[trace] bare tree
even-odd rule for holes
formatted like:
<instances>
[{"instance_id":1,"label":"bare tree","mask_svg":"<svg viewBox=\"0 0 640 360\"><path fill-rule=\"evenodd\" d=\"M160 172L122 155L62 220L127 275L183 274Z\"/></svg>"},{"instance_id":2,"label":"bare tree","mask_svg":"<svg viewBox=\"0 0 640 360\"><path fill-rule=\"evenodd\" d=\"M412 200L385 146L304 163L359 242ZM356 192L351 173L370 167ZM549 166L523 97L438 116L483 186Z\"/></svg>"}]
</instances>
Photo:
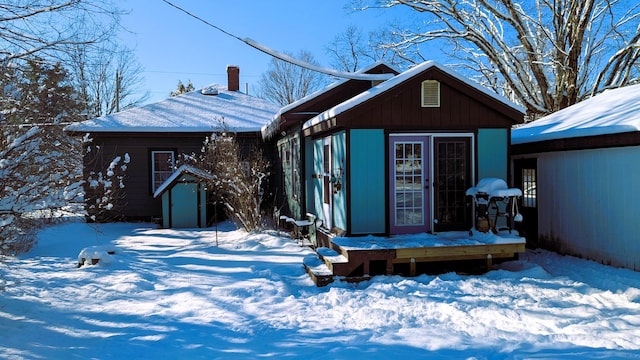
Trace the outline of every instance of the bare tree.
<instances>
[{"instance_id":1,"label":"bare tree","mask_svg":"<svg viewBox=\"0 0 640 360\"><path fill-rule=\"evenodd\" d=\"M413 63L433 57L422 52L421 45L429 43L429 50L445 45L442 51L460 60L459 66L466 72L476 75L482 83L524 105L531 117L547 114L573 104L608 88L618 87L640 81L640 35L640 4L634 0L530 0L526 1L506 0L470 0L461 2L457 0L372 0L369 7L384 7L403 6L411 8L424 20L425 28L396 28L396 41L388 44L398 55Z\"/></svg>"},{"instance_id":2,"label":"bare tree","mask_svg":"<svg viewBox=\"0 0 640 360\"><path fill-rule=\"evenodd\" d=\"M260 97L274 102L281 105L287 105L300 99L323 86L326 82L326 77L318 73L278 59L273 58L270 63L267 72L263 73L259 81L259 88L258 92ZM314 65L319 65L308 51L301 51L298 56L298 59Z\"/></svg>"},{"instance_id":3,"label":"bare tree","mask_svg":"<svg viewBox=\"0 0 640 360\"><path fill-rule=\"evenodd\" d=\"M67 52L70 46L85 45L99 42L106 39L113 33L117 26L120 13L110 1L100 0L50 0L46 1L30 0L13 1L9 0L0 0L0 63L6 64L12 61L36 57L60 59L60 55Z\"/></svg>"},{"instance_id":4,"label":"bare tree","mask_svg":"<svg viewBox=\"0 0 640 360\"><path fill-rule=\"evenodd\" d=\"M91 118L107 115L142 104L149 97L148 93L139 94L137 86L142 82L143 69L136 59L134 53L131 49L109 42L100 43L89 47L85 46L76 46L69 56L76 86L88 110L86 115Z\"/></svg>"},{"instance_id":5,"label":"bare tree","mask_svg":"<svg viewBox=\"0 0 640 360\"><path fill-rule=\"evenodd\" d=\"M392 65L397 63L400 60L392 49L385 45L392 40L389 32L384 30L374 31L370 32L366 38L361 29L351 25L345 29L343 33L338 34L330 44L326 48L326 52L332 59L331 65L336 69L349 72L355 72L378 61L385 61Z\"/></svg>"},{"instance_id":6,"label":"bare tree","mask_svg":"<svg viewBox=\"0 0 640 360\"><path fill-rule=\"evenodd\" d=\"M211 191L211 203L223 205L227 216L247 231L257 231L263 229L263 204L265 200L265 188L269 175L270 164L263 154L262 150L257 144L243 143L237 139L237 134L224 131L215 133L206 139L201 154L181 155L181 162L194 165L211 175L211 180L208 180L208 187ZM219 119L221 129L227 129L224 119Z\"/></svg>"}]
</instances>

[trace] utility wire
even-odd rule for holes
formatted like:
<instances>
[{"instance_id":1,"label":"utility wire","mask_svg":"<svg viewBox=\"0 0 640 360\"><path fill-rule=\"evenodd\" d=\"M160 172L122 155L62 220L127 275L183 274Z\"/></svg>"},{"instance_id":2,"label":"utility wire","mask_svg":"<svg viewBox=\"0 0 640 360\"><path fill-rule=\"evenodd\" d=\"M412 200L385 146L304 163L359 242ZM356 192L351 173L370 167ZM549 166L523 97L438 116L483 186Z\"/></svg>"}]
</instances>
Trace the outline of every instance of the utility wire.
<instances>
[{"instance_id":1,"label":"utility wire","mask_svg":"<svg viewBox=\"0 0 640 360\"><path fill-rule=\"evenodd\" d=\"M282 53L263 45L256 41L249 38L242 38L227 31L190 12L187 10L167 0L162 0L162 1L180 11L227 35L236 39L268 55L278 59L309 70L318 72L340 78L359 80L387 80L395 75L391 73L383 74L376 74L354 73L339 71L333 69L323 68L295 58L286 54Z\"/></svg>"}]
</instances>

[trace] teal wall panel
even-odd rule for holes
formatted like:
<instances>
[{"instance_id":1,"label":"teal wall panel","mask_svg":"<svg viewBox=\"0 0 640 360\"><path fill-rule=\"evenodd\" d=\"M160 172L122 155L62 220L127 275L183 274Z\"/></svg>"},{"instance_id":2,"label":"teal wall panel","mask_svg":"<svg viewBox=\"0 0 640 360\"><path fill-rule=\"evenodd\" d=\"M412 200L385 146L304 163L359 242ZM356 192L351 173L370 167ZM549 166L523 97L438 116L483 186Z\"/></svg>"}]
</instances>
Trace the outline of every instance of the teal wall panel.
<instances>
[{"instance_id":1,"label":"teal wall panel","mask_svg":"<svg viewBox=\"0 0 640 360\"><path fill-rule=\"evenodd\" d=\"M305 170L305 178L301 180L304 181L305 199L306 206L305 213L311 213L316 214L315 206L316 206L314 194L314 182L313 178L314 170L314 147L313 149L314 141L310 138L306 137L304 140L305 157L303 162Z\"/></svg>"},{"instance_id":2,"label":"teal wall panel","mask_svg":"<svg viewBox=\"0 0 640 360\"><path fill-rule=\"evenodd\" d=\"M170 206L169 191L165 191L162 195L162 215L163 213L162 226L166 228L167 228L171 227L170 220Z\"/></svg>"},{"instance_id":3,"label":"teal wall panel","mask_svg":"<svg viewBox=\"0 0 640 360\"><path fill-rule=\"evenodd\" d=\"M372 234L385 232L385 208L386 204L385 193L386 182L385 177L385 166L384 162L385 156L384 133L381 129L351 130L349 151L350 161L350 191L351 207L350 211L351 221L350 233L355 234Z\"/></svg>"},{"instance_id":4,"label":"teal wall panel","mask_svg":"<svg viewBox=\"0 0 640 360\"><path fill-rule=\"evenodd\" d=\"M188 182L186 183L177 183L171 190L170 188L172 201L171 208L171 226L177 228L189 228L198 227L197 219L198 219L197 195L198 184L193 182Z\"/></svg>"},{"instance_id":5,"label":"teal wall panel","mask_svg":"<svg viewBox=\"0 0 640 360\"><path fill-rule=\"evenodd\" d=\"M332 178L344 185L346 178L344 169L346 165L346 135L345 131L342 131L333 135L331 140L332 148ZM346 187L341 185L341 190L333 192L333 226L345 230L347 229L346 206ZM334 183L334 190L335 188L335 181Z\"/></svg>"},{"instance_id":6,"label":"teal wall panel","mask_svg":"<svg viewBox=\"0 0 640 360\"><path fill-rule=\"evenodd\" d=\"M292 217L300 219L302 215L302 211L299 200L301 196L300 173L298 169L300 165L300 158L299 137L296 135L289 135L278 141L278 150L281 155L282 176L283 184L283 189L289 210Z\"/></svg>"},{"instance_id":7,"label":"teal wall panel","mask_svg":"<svg viewBox=\"0 0 640 360\"><path fill-rule=\"evenodd\" d=\"M478 144L477 148L478 152L477 156L478 162L478 177L477 181L483 178L487 178L492 177L507 180L508 174L507 166L508 164L508 129L479 129L477 138Z\"/></svg>"},{"instance_id":8,"label":"teal wall panel","mask_svg":"<svg viewBox=\"0 0 640 360\"><path fill-rule=\"evenodd\" d=\"M313 141L313 167L312 180L313 204L312 213L322 220L324 220L323 210L322 206L323 202L322 195L322 178L317 175L322 175L323 171L323 156L324 152L323 147L323 139L317 139Z\"/></svg>"},{"instance_id":9,"label":"teal wall panel","mask_svg":"<svg viewBox=\"0 0 640 360\"><path fill-rule=\"evenodd\" d=\"M200 199L198 203L199 206L198 211L200 218L200 227L207 227L208 223L207 212L207 196L206 185L202 182L198 182L198 189Z\"/></svg>"}]
</instances>

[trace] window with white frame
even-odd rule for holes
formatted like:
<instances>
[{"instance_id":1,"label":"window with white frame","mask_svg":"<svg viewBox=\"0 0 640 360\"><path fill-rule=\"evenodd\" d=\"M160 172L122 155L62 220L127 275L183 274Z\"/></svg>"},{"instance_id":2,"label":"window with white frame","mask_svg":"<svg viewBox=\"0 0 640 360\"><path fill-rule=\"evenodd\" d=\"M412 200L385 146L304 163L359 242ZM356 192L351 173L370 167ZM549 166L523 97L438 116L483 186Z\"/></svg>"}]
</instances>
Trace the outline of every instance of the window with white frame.
<instances>
[{"instance_id":1,"label":"window with white frame","mask_svg":"<svg viewBox=\"0 0 640 360\"><path fill-rule=\"evenodd\" d=\"M166 180L170 177L174 170L175 162L175 156L173 151L163 150L157 150L151 152L151 177L152 193Z\"/></svg>"}]
</instances>

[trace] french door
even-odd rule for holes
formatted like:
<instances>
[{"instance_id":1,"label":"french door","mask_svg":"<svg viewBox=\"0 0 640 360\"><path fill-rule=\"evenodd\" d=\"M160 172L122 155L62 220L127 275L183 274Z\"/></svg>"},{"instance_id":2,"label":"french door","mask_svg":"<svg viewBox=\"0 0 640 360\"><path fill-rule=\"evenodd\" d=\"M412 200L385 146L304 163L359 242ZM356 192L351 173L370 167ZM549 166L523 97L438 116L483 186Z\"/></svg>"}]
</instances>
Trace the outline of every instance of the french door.
<instances>
[{"instance_id":1,"label":"french door","mask_svg":"<svg viewBox=\"0 0 640 360\"><path fill-rule=\"evenodd\" d=\"M430 136L392 136L389 141L390 145L389 153L390 165L389 177L390 191L390 233L397 234L426 232L430 230L429 173L429 160Z\"/></svg>"},{"instance_id":2,"label":"french door","mask_svg":"<svg viewBox=\"0 0 640 360\"><path fill-rule=\"evenodd\" d=\"M434 177L433 182L434 204L434 215L435 231L468 230L471 226L471 209L467 204L466 190L472 186L470 137L451 137L441 136L434 138L433 150L434 154Z\"/></svg>"}]
</instances>

